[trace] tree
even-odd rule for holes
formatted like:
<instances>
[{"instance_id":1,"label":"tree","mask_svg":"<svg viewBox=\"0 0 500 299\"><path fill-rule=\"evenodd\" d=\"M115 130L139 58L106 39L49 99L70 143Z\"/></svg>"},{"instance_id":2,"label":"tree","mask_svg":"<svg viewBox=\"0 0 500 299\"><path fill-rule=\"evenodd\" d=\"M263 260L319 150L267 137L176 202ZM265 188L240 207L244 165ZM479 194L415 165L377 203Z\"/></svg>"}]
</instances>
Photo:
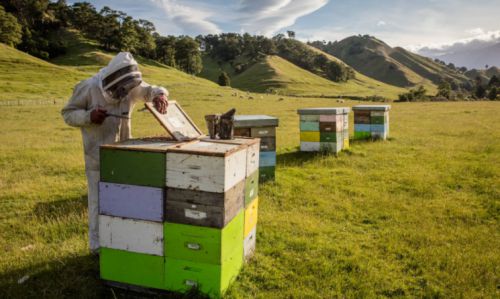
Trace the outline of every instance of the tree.
<instances>
[{"instance_id":1,"label":"tree","mask_svg":"<svg viewBox=\"0 0 500 299\"><path fill-rule=\"evenodd\" d=\"M405 93L399 95L399 102L407 102L424 101L428 100L427 94L426 96L427 91L424 86L419 86L419 88L417 89L411 89L409 92Z\"/></svg>"},{"instance_id":2,"label":"tree","mask_svg":"<svg viewBox=\"0 0 500 299\"><path fill-rule=\"evenodd\" d=\"M140 19L139 21L135 23L135 29L138 35L139 41L136 47L137 53L142 56L150 58L155 58L155 54L156 46L155 39L153 36L153 32L155 31L155 27L153 23L149 22L150 21Z\"/></svg>"},{"instance_id":3,"label":"tree","mask_svg":"<svg viewBox=\"0 0 500 299\"><path fill-rule=\"evenodd\" d=\"M491 100L496 100L498 95L498 91L496 87L492 87L489 92L488 94L488 98Z\"/></svg>"},{"instance_id":4,"label":"tree","mask_svg":"<svg viewBox=\"0 0 500 299\"><path fill-rule=\"evenodd\" d=\"M218 78L218 84L221 86L230 86L230 79L228 75L225 71L222 71Z\"/></svg>"},{"instance_id":5,"label":"tree","mask_svg":"<svg viewBox=\"0 0 500 299\"><path fill-rule=\"evenodd\" d=\"M445 97L446 99L450 99L451 91L452 88L451 87L450 83L444 80L438 85L438 91L436 96L441 97Z\"/></svg>"},{"instance_id":6,"label":"tree","mask_svg":"<svg viewBox=\"0 0 500 299\"><path fill-rule=\"evenodd\" d=\"M485 88L481 85L477 85L479 86L476 86L475 94L476 98L481 99L485 98L487 92Z\"/></svg>"},{"instance_id":7,"label":"tree","mask_svg":"<svg viewBox=\"0 0 500 299\"><path fill-rule=\"evenodd\" d=\"M22 36L22 28L15 17L15 16L9 13L5 12L4 7L0 5L0 42L1 42L13 47L17 45L21 42Z\"/></svg>"},{"instance_id":8,"label":"tree","mask_svg":"<svg viewBox=\"0 0 500 299\"><path fill-rule=\"evenodd\" d=\"M294 39L295 37L295 32L293 31L287 31L288 38Z\"/></svg>"},{"instance_id":9,"label":"tree","mask_svg":"<svg viewBox=\"0 0 500 299\"><path fill-rule=\"evenodd\" d=\"M500 87L500 79L495 75L493 75L490 79L489 84L488 82L488 86L489 88L496 87Z\"/></svg>"},{"instance_id":10,"label":"tree","mask_svg":"<svg viewBox=\"0 0 500 299\"><path fill-rule=\"evenodd\" d=\"M176 40L175 49L175 58L177 66L182 70L190 74L194 74L195 75L201 72L202 68L201 54L199 50L199 44L195 40L190 37L186 36L182 36Z\"/></svg>"},{"instance_id":11,"label":"tree","mask_svg":"<svg viewBox=\"0 0 500 299\"><path fill-rule=\"evenodd\" d=\"M176 48L175 50L176 38L173 36L163 37L156 33L155 35L156 53L156 59L165 64L172 67L176 67L176 62L175 58Z\"/></svg>"}]
</instances>

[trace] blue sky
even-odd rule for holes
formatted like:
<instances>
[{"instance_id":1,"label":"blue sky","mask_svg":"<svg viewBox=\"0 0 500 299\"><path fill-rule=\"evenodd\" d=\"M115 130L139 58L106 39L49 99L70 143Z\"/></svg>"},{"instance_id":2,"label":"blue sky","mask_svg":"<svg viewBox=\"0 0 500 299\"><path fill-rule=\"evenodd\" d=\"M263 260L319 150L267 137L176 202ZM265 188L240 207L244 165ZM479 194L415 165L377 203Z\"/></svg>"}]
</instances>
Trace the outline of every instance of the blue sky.
<instances>
[{"instance_id":1,"label":"blue sky","mask_svg":"<svg viewBox=\"0 0 500 299\"><path fill-rule=\"evenodd\" d=\"M136 18L142 18L152 21L161 35L192 35L225 32L246 32L271 36L277 33L292 30L296 32L297 38L304 40L338 40L354 34L371 34L393 46L401 46L413 50L417 50L423 47L427 49L440 49L476 40L487 41L500 41L500 0L349 0L212 0L208 1L194 0L88 0L98 9L107 6L122 11ZM67 1L73 3L78 1Z\"/></svg>"}]
</instances>

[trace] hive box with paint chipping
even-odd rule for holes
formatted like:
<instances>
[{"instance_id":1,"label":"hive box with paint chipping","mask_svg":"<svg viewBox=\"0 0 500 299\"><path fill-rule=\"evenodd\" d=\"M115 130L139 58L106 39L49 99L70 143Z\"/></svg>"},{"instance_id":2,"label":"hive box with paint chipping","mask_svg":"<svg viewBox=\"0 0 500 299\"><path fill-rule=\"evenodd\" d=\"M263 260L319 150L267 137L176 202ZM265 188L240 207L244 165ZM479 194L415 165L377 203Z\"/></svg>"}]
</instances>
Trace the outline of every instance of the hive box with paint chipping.
<instances>
[{"instance_id":1,"label":"hive box with paint chipping","mask_svg":"<svg viewBox=\"0 0 500 299\"><path fill-rule=\"evenodd\" d=\"M389 111L391 107L390 105L357 105L352 108L354 112L354 139L380 139L385 140L389 135Z\"/></svg>"},{"instance_id":2,"label":"hive box with paint chipping","mask_svg":"<svg viewBox=\"0 0 500 299\"><path fill-rule=\"evenodd\" d=\"M256 197L258 192L258 182L259 140L251 138L237 138L233 140L217 140L205 139L178 147L168 153L169 168L167 182L167 200L166 217L167 221L172 222L222 228L243 208L245 202ZM212 189L216 185L220 185L218 190ZM184 183L179 182L184 178ZM206 186L211 185L211 190Z\"/></svg>"},{"instance_id":3,"label":"hive box with paint chipping","mask_svg":"<svg viewBox=\"0 0 500 299\"><path fill-rule=\"evenodd\" d=\"M260 181L272 180L275 178L276 152L276 128L279 124L279 120L278 118L266 115L236 115L234 122L235 129L234 132L235 136L245 136L257 138L260 138L260 158L259 177Z\"/></svg>"},{"instance_id":4,"label":"hive box with paint chipping","mask_svg":"<svg viewBox=\"0 0 500 299\"><path fill-rule=\"evenodd\" d=\"M338 152L345 148L347 148L349 144L348 127L348 114L351 109L344 107L339 108L309 108L299 109L298 113L300 116L300 145L301 151L317 151Z\"/></svg>"},{"instance_id":5,"label":"hive box with paint chipping","mask_svg":"<svg viewBox=\"0 0 500 299\"><path fill-rule=\"evenodd\" d=\"M262 167L258 167L261 165L260 160L262 156L259 148L261 139L255 138L241 137L237 137L231 140L222 140L200 139L206 141L247 146L247 163L246 167L245 188L245 196L244 200L245 206L252 200L257 197L258 193L259 173Z\"/></svg>"}]
</instances>

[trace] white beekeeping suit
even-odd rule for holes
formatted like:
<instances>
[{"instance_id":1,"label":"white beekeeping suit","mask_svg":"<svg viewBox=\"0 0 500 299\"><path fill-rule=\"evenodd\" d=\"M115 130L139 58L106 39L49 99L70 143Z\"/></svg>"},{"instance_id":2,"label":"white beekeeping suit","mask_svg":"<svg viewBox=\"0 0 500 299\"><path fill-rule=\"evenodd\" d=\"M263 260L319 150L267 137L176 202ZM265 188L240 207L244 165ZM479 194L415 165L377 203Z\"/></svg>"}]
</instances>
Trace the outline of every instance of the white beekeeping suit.
<instances>
[{"instance_id":1,"label":"white beekeeping suit","mask_svg":"<svg viewBox=\"0 0 500 299\"><path fill-rule=\"evenodd\" d=\"M163 100L166 104L167 90L161 87L152 86L142 81L142 77L137 67L137 63L130 53L122 52L113 58L109 64L92 77L79 83L74 89L72 97L61 112L64 120L68 125L81 128L84 149L86 174L88 182L88 205L90 250L96 252L99 247L98 230L98 194L99 172L99 145L111 143L131 138L131 124L130 119L134 105L138 101L155 101L155 107L158 99ZM129 117L128 119L106 116L110 114L119 115ZM101 114L101 119L95 123L96 114Z\"/></svg>"}]
</instances>

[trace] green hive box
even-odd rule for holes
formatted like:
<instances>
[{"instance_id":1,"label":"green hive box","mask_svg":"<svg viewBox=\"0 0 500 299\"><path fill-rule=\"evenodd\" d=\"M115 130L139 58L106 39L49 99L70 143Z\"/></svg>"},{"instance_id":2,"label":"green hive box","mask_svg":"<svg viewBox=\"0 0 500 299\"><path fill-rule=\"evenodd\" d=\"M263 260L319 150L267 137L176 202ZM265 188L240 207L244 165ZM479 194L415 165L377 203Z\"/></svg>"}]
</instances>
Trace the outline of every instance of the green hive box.
<instances>
[{"instance_id":1,"label":"green hive box","mask_svg":"<svg viewBox=\"0 0 500 299\"><path fill-rule=\"evenodd\" d=\"M102 182L116 183L132 185L136 185L156 187L164 187L166 179L166 152L168 148L180 143L164 138L146 138L144 139L133 139L114 144L101 146L100 151L100 178Z\"/></svg>"},{"instance_id":2,"label":"green hive box","mask_svg":"<svg viewBox=\"0 0 500 299\"><path fill-rule=\"evenodd\" d=\"M259 180L262 182L269 180L274 180L275 176L275 166L267 166L265 167L260 167L259 170Z\"/></svg>"},{"instance_id":3,"label":"green hive box","mask_svg":"<svg viewBox=\"0 0 500 299\"><path fill-rule=\"evenodd\" d=\"M167 258L185 260L195 262L219 265L231 257L234 252L236 251L243 256L243 246L244 212L243 208L233 220L232 220L222 229L173 223L168 222L164 223L164 238L165 254Z\"/></svg>"},{"instance_id":4,"label":"green hive box","mask_svg":"<svg viewBox=\"0 0 500 299\"><path fill-rule=\"evenodd\" d=\"M259 169L252 174L248 177L246 178L245 185L245 197L244 206L247 206L253 199L257 197L258 193L259 179Z\"/></svg>"},{"instance_id":5,"label":"green hive box","mask_svg":"<svg viewBox=\"0 0 500 299\"><path fill-rule=\"evenodd\" d=\"M231 283L237 276L243 264L243 253L235 250L222 265L195 262L178 259L166 258L165 267L165 288L170 291L185 292L193 288L197 288L201 292L208 295L213 298L218 298L222 296Z\"/></svg>"},{"instance_id":6,"label":"green hive box","mask_svg":"<svg viewBox=\"0 0 500 299\"><path fill-rule=\"evenodd\" d=\"M130 284L145 287L164 289L165 266L164 257L107 248L102 247L100 250L100 274L102 279L112 281Z\"/></svg>"}]
</instances>

